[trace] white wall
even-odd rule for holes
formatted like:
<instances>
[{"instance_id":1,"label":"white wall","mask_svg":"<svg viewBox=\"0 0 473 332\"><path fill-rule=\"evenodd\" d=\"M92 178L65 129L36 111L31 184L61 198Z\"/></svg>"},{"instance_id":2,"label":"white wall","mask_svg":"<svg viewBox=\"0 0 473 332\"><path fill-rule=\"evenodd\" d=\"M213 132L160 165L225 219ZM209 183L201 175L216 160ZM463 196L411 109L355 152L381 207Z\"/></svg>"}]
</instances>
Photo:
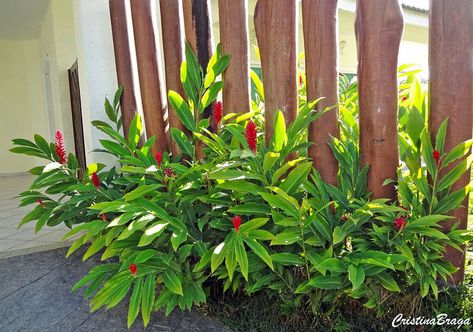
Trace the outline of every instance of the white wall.
<instances>
[{"instance_id":1,"label":"white wall","mask_svg":"<svg viewBox=\"0 0 473 332\"><path fill-rule=\"evenodd\" d=\"M11 140L18 137L33 139L33 133L38 133L42 135L47 135L47 120L42 92L42 77L39 62L39 46L37 41L10 41L2 40L0 44L0 114L1 118L0 125L0 173L16 173L25 171L37 165L39 160L29 157L13 154L8 151L12 146Z\"/></svg>"}]
</instances>

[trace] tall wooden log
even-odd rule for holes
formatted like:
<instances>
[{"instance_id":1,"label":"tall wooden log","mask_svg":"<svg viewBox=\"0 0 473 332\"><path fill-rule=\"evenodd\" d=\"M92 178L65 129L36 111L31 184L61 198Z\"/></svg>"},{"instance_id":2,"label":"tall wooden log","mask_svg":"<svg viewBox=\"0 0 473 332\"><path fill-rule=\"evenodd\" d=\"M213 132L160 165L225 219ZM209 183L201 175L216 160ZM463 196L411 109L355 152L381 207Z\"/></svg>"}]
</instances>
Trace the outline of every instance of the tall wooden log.
<instances>
[{"instance_id":1,"label":"tall wooden log","mask_svg":"<svg viewBox=\"0 0 473 332\"><path fill-rule=\"evenodd\" d=\"M219 14L220 38L224 54L230 54L231 60L229 65L223 75L224 86L223 91L223 102L225 114L232 113L244 113L250 111L250 92L249 69L248 28L247 13L247 0L219 0L218 4Z\"/></svg>"},{"instance_id":2,"label":"tall wooden log","mask_svg":"<svg viewBox=\"0 0 473 332\"><path fill-rule=\"evenodd\" d=\"M374 198L384 197L394 200L397 195L393 184L384 186L383 182L387 179L396 177L396 171L399 162L398 149L397 126L398 93L397 76L397 60L403 28L403 18L399 2L391 0L357 0L355 28L357 43L360 122L360 145L361 165L369 164L370 168L368 175L368 190L372 192Z\"/></svg>"},{"instance_id":3,"label":"tall wooden log","mask_svg":"<svg viewBox=\"0 0 473 332\"><path fill-rule=\"evenodd\" d=\"M443 120L449 117L445 146L447 152L456 145L472 137L473 97L473 0L430 0L429 27L429 55L430 115L429 124L433 137ZM453 275L452 282L456 284L462 281L464 276L465 252L460 252L448 246L445 256L454 266L459 268L458 272ZM448 232L453 225L458 223L460 229L466 229L468 217L468 195L465 201L452 213L454 220L443 223L443 229ZM462 178L453 185L452 191L466 186L470 180L470 171L464 174Z\"/></svg>"},{"instance_id":4,"label":"tall wooden log","mask_svg":"<svg viewBox=\"0 0 473 332\"><path fill-rule=\"evenodd\" d=\"M210 16L211 15L210 4L210 0L182 0L186 40L196 54L200 65L205 70L212 55L213 44L212 37L212 28ZM196 148L196 159L204 159L201 141L197 141ZM203 119L211 117L213 105L209 105L199 117ZM215 128L210 127L211 130Z\"/></svg>"},{"instance_id":5,"label":"tall wooden log","mask_svg":"<svg viewBox=\"0 0 473 332\"><path fill-rule=\"evenodd\" d=\"M164 109L161 97L162 85L160 81L160 76L157 57L158 55L156 35L156 31L157 27L156 22L155 5L154 0L131 0L131 11L132 17L139 77L144 116L146 128L146 133L148 137L155 136L156 140L152 148L152 152L163 152L167 150L167 146L168 140L166 130L166 125L164 119Z\"/></svg>"},{"instance_id":6,"label":"tall wooden log","mask_svg":"<svg viewBox=\"0 0 473 332\"><path fill-rule=\"evenodd\" d=\"M137 111L137 104L134 84L133 69L131 57L130 42L128 31L128 24L125 0L110 0L109 4L115 59L117 75L118 85L124 88L121 100L121 109L124 133L127 137L130 124Z\"/></svg>"},{"instance_id":7,"label":"tall wooden log","mask_svg":"<svg viewBox=\"0 0 473 332\"><path fill-rule=\"evenodd\" d=\"M161 22L165 70L166 82L166 87L167 91L172 90L177 92L183 97L185 93L180 80L180 68L183 58L183 47L184 37L182 33L180 24L182 20L180 0L160 0ZM186 129L180 120L179 117L168 103L168 120L170 128L176 128L186 133ZM176 143L171 141L171 148L174 155L181 153Z\"/></svg>"},{"instance_id":8,"label":"tall wooden log","mask_svg":"<svg viewBox=\"0 0 473 332\"><path fill-rule=\"evenodd\" d=\"M324 97L316 106L317 111L338 104L338 53L337 0L302 0L302 10L305 56L307 100L313 100ZM338 164L328 144L332 137L338 137L339 133L337 116L338 112L338 107L321 116L321 117L310 125L308 136L310 142L314 143L309 149L309 155L325 181L335 185L337 181Z\"/></svg>"},{"instance_id":9,"label":"tall wooden log","mask_svg":"<svg viewBox=\"0 0 473 332\"><path fill-rule=\"evenodd\" d=\"M266 144L268 144L274 132L274 115L277 110L281 110L285 117L286 122L289 123L294 120L297 114L297 71L296 36L296 0L277 1L267 0L258 0L255 10L254 18L255 30L260 53L265 96L265 106Z\"/></svg>"}]
</instances>

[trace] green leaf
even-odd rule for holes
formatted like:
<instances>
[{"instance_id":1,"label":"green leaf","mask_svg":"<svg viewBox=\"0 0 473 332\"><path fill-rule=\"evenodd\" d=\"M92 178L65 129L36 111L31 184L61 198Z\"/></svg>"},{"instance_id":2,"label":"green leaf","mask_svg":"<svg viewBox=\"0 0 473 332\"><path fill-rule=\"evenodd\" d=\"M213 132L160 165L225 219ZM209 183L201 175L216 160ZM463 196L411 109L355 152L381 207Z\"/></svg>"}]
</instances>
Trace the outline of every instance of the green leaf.
<instances>
[{"instance_id":1,"label":"green leaf","mask_svg":"<svg viewBox=\"0 0 473 332\"><path fill-rule=\"evenodd\" d=\"M248 259L247 255L246 250L241 237L240 236L236 236L234 249L235 250L236 258L242 274L247 281L248 281Z\"/></svg>"},{"instance_id":2,"label":"green leaf","mask_svg":"<svg viewBox=\"0 0 473 332\"><path fill-rule=\"evenodd\" d=\"M274 239L271 241L270 245L289 245L301 240L300 234L300 230L299 232L297 231L286 230L276 235Z\"/></svg>"},{"instance_id":3,"label":"green leaf","mask_svg":"<svg viewBox=\"0 0 473 332\"><path fill-rule=\"evenodd\" d=\"M273 270L274 270L273 264L270 256L265 248L265 247L255 240L251 238L246 238L248 239L244 239L245 243L251 248L256 255L260 258Z\"/></svg>"},{"instance_id":4,"label":"green leaf","mask_svg":"<svg viewBox=\"0 0 473 332\"><path fill-rule=\"evenodd\" d=\"M345 238L347 234L347 230L344 229L338 226L336 226L333 231L333 243L334 245L340 243L338 242L342 242Z\"/></svg>"},{"instance_id":5,"label":"green leaf","mask_svg":"<svg viewBox=\"0 0 473 332\"><path fill-rule=\"evenodd\" d=\"M168 269L166 269L163 273L163 277L165 285L170 291L174 293L179 295L183 295L183 292L182 288L181 281L177 274L172 271Z\"/></svg>"},{"instance_id":6,"label":"green leaf","mask_svg":"<svg viewBox=\"0 0 473 332\"><path fill-rule=\"evenodd\" d=\"M142 315L143 321L145 328L148 324L150 319L152 309L153 309L155 298L155 289L156 281L154 275L148 275L145 280L143 289L142 294Z\"/></svg>"},{"instance_id":7,"label":"green leaf","mask_svg":"<svg viewBox=\"0 0 473 332\"><path fill-rule=\"evenodd\" d=\"M273 149L276 153L277 152L281 151L285 144L287 140L286 129L285 121L283 113L279 110L278 110L274 116L274 122Z\"/></svg>"},{"instance_id":8,"label":"green leaf","mask_svg":"<svg viewBox=\"0 0 473 332\"><path fill-rule=\"evenodd\" d=\"M140 138L142 130L142 123L140 115L137 113L134 117L130 125L129 131L129 135L128 140L131 150L134 150L140 140Z\"/></svg>"},{"instance_id":9,"label":"green leaf","mask_svg":"<svg viewBox=\"0 0 473 332\"><path fill-rule=\"evenodd\" d=\"M222 169L209 173L209 176L208 174L209 179L218 180L228 180L255 179L262 179L259 175L248 172L237 170L232 170Z\"/></svg>"},{"instance_id":10,"label":"green leaf","mask_svg":"<svg viewBox=\"0 0 473 332\"><path fill-rule=\"evenodd\" d=\"M191 132L195 131L196 127L194 117L188 105L184 100L177 92L170 90L168 94L168 98L172 108L178 115L185 127L191 131Z\"/></svg>"},{"instance_id":11,"label":"green leaf","mask_svg":"<svg viewBox=\"0 0 473 332\"><path fill-rule=\"evenodd\" d=\"M263 214L267 215L271 213L271 209L266 205L255 203L249 202L243 204L237 205L229 209L229 212L233 214L240 215L247 215L252 216L256 214Z\"/></svg>"},{"instance_id":12,"label":"green leaf","mask_svg":"<svg viewBox=\"0 0 473 332\"><path fill-rule=\"evenodd\" d=\"M462 175L470 169L471 164L473 160L473 156L471 155L465 159L463 160L446 174L442 177L438 183L437 188L438 192L451 187L455 182L459 180Z\"/></svg>"},{"instance_id":13,"label":"green leaf","mask_svg":"<svg viewBox=\"0 0 473 332\"><path fill-rule=\"evenodd\" d=\"M223 242L218 245L215 248L212 253L210 261L211 265L211 271L213 272L220 266L223 261L225 257L226 250L233 250L233 248L227 249L229 248L226 244L228 243L224 242ZM202 264L198 264L202 265L206 262L204 261L205 255L202 259Z\"/></svg>"},{"instance_id":14,"label":"green leaf","mask_svg":"<svg viewBox=\"0 0 473 332\"><path fill-rule=\"evenodd\" d=\"M171 128L171 133L172 137L174 140L178 145L182 152L186 154L191 157L195 156L194 155L194 147L193 145L185 134L180 130L176 128Z\"/></svg>"},{"instance_id":15,"label":"green leaf","mask_svg":"<svg viewBox=\"0 0 473 332\"><path fill-rule=\"evenodd\" d=\"M233 180L229 181L226 181L222 183L217 184L217 188L229 190L237 192L248 193L256 193L260 191L261 187L257 185L247 181L241 180Z\"/></svg>"},{"instance_id":16,"label":"green leaf","mask_svg":"<svg viewBox=\"0 0 473 332\"><path fill-rule=\"evenodd\" d=\"M264 91L263 84L257 73L254 70L250 70L250 76L252 81L256 88L256 91L262 100L264 101Z\"/></svg>"},{"instance_id":17,"label":"green leaf","mask_svg":"<svg viewBox=\"0 0 473 332\"><path fill-rule=\"evenodd\" d=\"M265 173L269 171L273 166L278 159L279 159L280 155L279 153L269 151L265 154L263 164L263 172Z\"/></svg>"},{"instance_id":18,"label":"green leaf","mask_svg":"<svg viewBox=\"0 0 473 332\"><path fill-rule=\"evenodd\" d=\"M307 162L298 165L292 170L284 181L280 186L286 193L290 195L294 193L297 188L306 180L309 173L312 168L312 162Z\"/></svg>"},{"instance_id":19,"label":"green leaf","mask_svg":"<svg viewBox=\"0 0 473 332\"><path fill-rule=\"evenodd\" d=\"M202 111L215 100L218 94L222 89L223 87L223 83L221 80L210 85L209 89L205 92L202 98L202 107L201 111Z\"/></svg>"},{"instance_id":20,"label":"green leaf","mask_svg":"<svg viewBox=\"0 0 473 332\"><path fill-rule=\"evenodd\" d=\"M271 258L273 262L279 263L283 265L290 266L292 265L297 266L303 266L305 262L304 261L300 256L290 253L282 252L284 253L279 253L271 255Z\"/></svg>"},{"instance_id":21,"label":"green leaf","mask_svg":"<svg viewBox=\"0 0 473 332\"><path fill-rule=\"evenodd\" d=\"M85 252L82 260L84 261L101 250L105 245L105 237L101 236L100 236L92 242L87 251Z\"/></svg>"},{"instance_id":22,"label":"green leaf","mask_svg":"<svg viewBox=\"0 0 473 332\"><path fill-rule=\"evenodd\" d=\"M433 149L431 141L429 134L427 130L424 130L421 135L421 150L424 161L426 165L427 169L431 176L435 175L436 168L435 161L433 157Z\"/></svg>"},{"instance_id":23,"label":"green leaf","mask_svg":"<svg viewBox=\"0 0 473 332\"><path fill-rule=\"evenodd\" d=\"M251 231L259 228L266 224L268 222L269 218L255 218L241 224L240 229L239 228L240 233L250 232Z\"/></svg>"},{"instance_id":24,"label":"green leaf","mask_svg":"<svg viewBox=\"0 0 473 332\"><path fill-rule=\"evenodd\" d=\"M425 126L424 119L424 118L420 113L417 108L413 108L409 110L408 115L408 119L406 125L406 130L413 142L417 142L419 140L421 133Z\"/></svg>"},{"instance_id":25,"label":"green leaf","mask_svg":"<svg viewBox=\"0 0 473 332\"><path fill-rule=\"evenodd\" d=\"M150 185L143 185L138 187L132 191L125 194L123 197L126 201L132 201L138 198L140 198L162 186L159 184L152 184Z\"/></svg>"},{"instance_id":26,"label":"green leaf","mask_svg":"<svg viewBox=\"0 0 473 332\"><path fill-rule=\"evenodd\" d=\"M159 236L164 230L168 224L167 222L159 221L158 221L146 229L139 241L138 246L138 247L145 246L149 244Z\"/></svg>"},{"instance_id":27,"label":"green leaf","mask_svg":"<svg viewBox=\"0 0 473 332\"><path fill-rule=\"evenodd\" d=\"M455 146L445 157L442 162L442 167L446 167L451 163L464 156L469 152L471 147L473 144L473 139L470 139Z\"/></svg>"},{"instance_id":28,"label":"green leaf","mask_svg":"<svg viewBox=\"0 0 473 332\"><path fill-rule=\"evenodd\" d=\"M283 210L290 215L299 218L300 214L298 210L292 203L281 196L277 195L272 195L268 193L259 192L260 196L273 207L275 208L279 208Z\"/></svg>"},{"instance_id":29,"label":"green leaf","mask_svg":"<svg viewBox=\"0 0 473 332\"><path fill-rule=\"evenodd\" d=\"M376 274L374 277L379 280L382 286L386 289L390 291L396 292L400 292L400 289L397 283L393 277L387 273L385 272L381 272L383 273Z\"/></svg>"},{"instance_id":30,"label":"green leaf","mask_svg":"<svg viewBox=\"0 0 473 332\"><path fill-rule=\"evenodd\" d=\"M128 326L129 329L133 323L136 319L139 313L140 303L141 305L142 289L142 282L141 278L138 278L135 283L135 284L132 295L130 299L128 314L127 322Z\"/></svg>"},{"instance_id":31,"label":"green leaf","mask_svg":"<svg viewBox=\"0 0 473 332\"><path fill-rule=\"evenodd\" d=\"M359 288L362 284L365 278L365 274L364 269L360 266L358 266L351 264L348 269L348 277L351 282L352 282L353 288L354 290Z\"/></svg>"},{"instance_id":32,"label":"green leaf","mask_svg":"<svg viewBox=\"0 0 473 332\"><path fill-rule=\"evenodd\" d=\"M171 239L172 247L176 252L180 245L186 241L188 233L184 231L179 231L181 232L174 233L172 234Z\"/></svg>"},{"instance_id":33,"label":"green leaf","mask_svg":"<svg viewBox=\"0 0 473 332\"><path fill-rule=\"evenodd\" d=\"M318 276L311 279L310 278L309 285L310 285L316 288L323 289L338 289L342 287L344 279L344 277L340 276Z\"/></svg>"},{"instance_id":34,"label":"green leaf","mask_svg":"<svg viewBox=\"0 0 473 332\"><path fill-rule=\"evenodd\" d=\"M460 205L464 200L468 194L470 190L470 186L468 184L467 186L447 195L447 196L441 199L436 206L436 207L433 213L438 214L443 214L447 213L456 208L460 206Z\"/></svg>"},{"instance_id":35,"label":"green leaf","mask_svg":"<svg viewBox=\"0 0 473 332\"><path fill-rule=\"evenodd\" d=\"M444 151L445 140L448 123L448 116L441 124L437 132L435 143L435 150L439 151L442 155Z\"/></svg>"},{"instance_id":36,"label":"green leaf","mask_svg":"<svg viewBox=\"0 0 473 332\"><path fill-rule=\"evenodd\" d=\"M340 259L336 258L332 257L334 258L330 258L326 259L320 263L317 267L318 271L327 270L335 272L339 272L342 273L347 271L347 270L344 264Z\"/></svg>"}]
</instances>

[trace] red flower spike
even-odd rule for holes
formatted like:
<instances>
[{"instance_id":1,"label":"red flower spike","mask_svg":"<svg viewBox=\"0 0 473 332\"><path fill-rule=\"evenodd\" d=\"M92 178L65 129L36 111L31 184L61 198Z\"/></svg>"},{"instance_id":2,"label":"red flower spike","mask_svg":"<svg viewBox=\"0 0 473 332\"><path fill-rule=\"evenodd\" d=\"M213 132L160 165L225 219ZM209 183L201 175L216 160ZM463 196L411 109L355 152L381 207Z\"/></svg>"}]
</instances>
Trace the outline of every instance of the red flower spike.
<instances>
[{"instance_id":1,"label":"red flower spike","mask_svg":"<svg viewBox=\"0 0 473 332\"><path fill-rule=\"evenodd\" d=\"M219 125L222 119L223 115L223 105L221 101L218 101L215 105L213 111L213 117L215 122L217 126Z\"/></svg>"},{"instance_id":2,"label":"red flower spike","mask_svg":"<svg viewBox=\"0 0 473 332\"><path fill-rule=\"evenodd\" d=\"M100 188L100 180L96 172L93 172L91 176L90 175L90 179L93 185L98 189Z\"/></svg>"},{"instance_id":3,"label":"red flower spike","mask_svg":"<svg viewBox=\"0 0 473 332\"><path fill-rule=\"evenodd\" d=\"M154 156L157 163L158 168L161 168L162 162L162 154L160 152L156 152Z\"/></svg>"},{"instance_id":4,"label":"red flower spike","mask_svg":"<svg viewBox=\"0 0 473 332\"><path fill-rule=\"evenodd\" d=\"M237 233L238 231L239 233L239 229L241 225L242 221L240 216L235 216L232 218L232 222L234 227Z\"/></svg>"},{"instance_id":5,"label":"red flower spike","mask_svg":"<svg viewBox=\"0 0 473 332\"><path fill-rule=\"evenodd\" d=\"M299 85L303 85L303 79L302 75L299 75Z\"/></svg>"},{"instance_id":6,"label":"red flower spike","mask_svg":"<svg viewBox=\"0 0 473 332\"><path fill-rule=\"evenodd\" d=\"M345 214L341 216L341 220L345 222L348 221L349 218L347 214Z\"/></svg>"},{"instance_id":7,"label":"red flower spike","mask_svg":"<svg viewBox=\"0 0 473 332\"><path fill-rule=\"evenodd\" d=\"M129 267L129 269L132 275L135 277L137 272L137 266L135 264L131 264Z\"/></svg>"},{"instance_id":8,"label":"red flower spike","mask_svg":"<svg viewBox=\"0 0 473 332\"><path fill-rule=\"evenodd\" d=\"M164 170L164 174L169 177L171 177L173 174L173 169L170 167L169 167Z\"/></svg>"},{"instance_id":9,"label":"red flower spike","mask_svg":"<svg viewBox=\"0 0 473 332\"><path fill-rule=\"evenodd\" d=\"M405 96L401 98L402 103L403 102L407 100L407 96Z\"/></svg>"},{"instance_id":10,"label":"red flower spike","mask_svg":"<svg viewBox=\"0 0 473 332\"><path fill-rule=\"evenodd\" d=\"M56 153L58 157L60 165L61 164L67 164L68 160L64 144L64 138L62 133L59 129L56 133L55 138Z\"/></svg>"},{"instance_id":11,"label":"red flower spike","mask_svg":"<svg viewBox=\"0 0 473 332\"><path fill-rule=\"evenodd\" d=\"M250 120L247 125L246 128L246 139L248 146L253 153L256 153L257 141L257 132L256 127L253 121Z\"/></svg>"},{"instance_id":12,"label":"red flower spike","mask_svg":"<svg viewBox=\"0 0 473 332\"><path fill-rule=\"evenodd\" d=\"M407 224L407 223L404 217L401 216L401 217L396 218L394 222L394 227L398 229L398 230L402 230Z\"/></svg>"},{"instance_id":13,"label":"red flower spike","mask_svg":"<svg viewBox=\"0 0 473 332\"><path fill-rule=\"evenodd\" d=\"M440 152L438 150L434 150L433 153L433 157L435 160L437 166L439 165L440 159Z\"/></svg>"},{"instance_id":14,"label":"red flower spike","mask_svg":"<svg viewBox=\"0 0 473 332\"><path fill-rule=\"evenodd\" d=\"M40 198L37 198L36 200L39 205L44 208L46 208L45 204L43 202Z\"/></svg>"},{"instance_id":15,"label":"red flower spike","mask_svg":"<svg viewBox=\"0 0 473 332\"><path fill-rule=\"evenodd\" d=\"M105 213L102 213L101 216L102 221L107 221L107 218Z\"/></svg>"}]
</instances>

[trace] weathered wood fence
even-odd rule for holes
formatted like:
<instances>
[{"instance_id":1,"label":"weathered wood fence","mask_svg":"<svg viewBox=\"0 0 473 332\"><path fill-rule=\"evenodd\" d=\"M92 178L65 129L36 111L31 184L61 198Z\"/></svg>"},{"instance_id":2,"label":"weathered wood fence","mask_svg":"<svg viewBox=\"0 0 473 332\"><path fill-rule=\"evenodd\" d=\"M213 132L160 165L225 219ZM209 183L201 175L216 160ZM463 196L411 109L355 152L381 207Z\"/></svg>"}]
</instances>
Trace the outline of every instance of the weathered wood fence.
<instances>
[{"instance_id":1,"label":"weathered wood fence","mask_svg":"<svg viewBox=\"0 0 473 332\"><path fill-rule=\"evenodd\" d=\"M185 38L197 54L200 63L205 67L212 53L212 29L209 0L160 0L162 42L165 67L165 80L161 82L158 64L159 50L156 21L155 0L109 0L118 82L123 87L122 110L125 132L137 109L136 94L140 92L147 135L157 136L155 150L178 152L178 148L170 143L168 126L184 129L175 113L167 107L167 101L162 99L162 92L170 89L183 93L179 78ZM403 17L400 3L395 0L357 0L355 31L357 42L360 121L360 145L361 163L370 165L368 185L374 196L395 198L394 184L382 186L385 178L395 178L398 163L397 120L398 98L397 61L403 26ZM429 20L430 128L435 132L445 116L451 118L445 147L450 148L472 136L473 92L473 0L431 0ZM271 136L274 112L280 108L288 122L293 121L297 111L297 0L258 0L254 16L254 22L261 59L265 96L266 138ZM317 107L333 106L338 103L337 38L337 0L302 0L302 12L308 99L326 97ZM218 0L219 26L223 51L232 55L231 62L223 77L224 82L223 97L225 112L248 112L250 107L250 98L247 0ZM327 145L331 136L338 136L337 111L326 114L310 127L309 138L314 144L308 152L325 180L335 184L338 166ZM450 248L446 255L461 270L454 276L454 283L463 280L464 255ZM467 214L467 199L463 207L453 212L462 229L466 227ZM137 73L133 76L132 52L136 52ZM467 173L456 186L463 186L470 180ZM140 91L136 91L135 77L139 77Z\"/></svg>"}]
</instances>

